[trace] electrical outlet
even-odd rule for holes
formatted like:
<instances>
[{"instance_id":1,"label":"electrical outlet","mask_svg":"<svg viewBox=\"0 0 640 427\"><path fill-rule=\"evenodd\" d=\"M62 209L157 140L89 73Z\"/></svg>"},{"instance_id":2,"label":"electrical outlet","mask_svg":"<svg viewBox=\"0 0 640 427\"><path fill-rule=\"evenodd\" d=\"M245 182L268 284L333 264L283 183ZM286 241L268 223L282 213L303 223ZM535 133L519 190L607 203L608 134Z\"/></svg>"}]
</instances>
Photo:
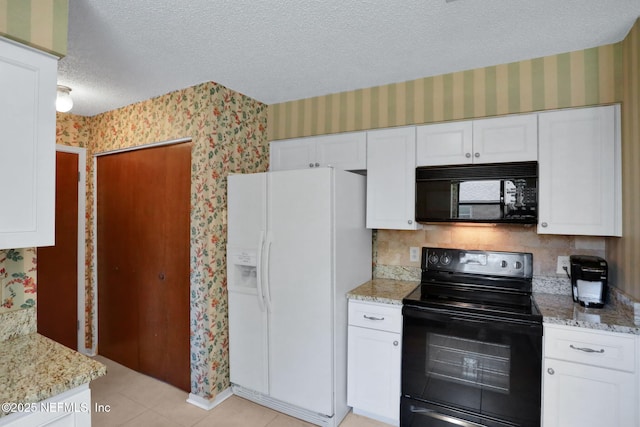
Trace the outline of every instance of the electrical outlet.
<instances>
[{"instance_id":1,"label":"electrical outlet","mask_svg":"<svg viewBox=\"0 0 640 427\"><path fill-rule=\"evenodd\" d=\"M567 271L570 268L570 265L569 256L558 256L557 261L557 269L556 273L564 275L569 272L568 271L566 273L563 267L567 267Z\"/></svg>"},{"instance_id":2,"label":"electrical outlet","mask_svg":"<svg viewBox=\"0 0 640 427\"><path fill-rule=\"evenodd\" d=\"M411 263L412 262L419 262L420 260L420 252L418 247L410 247L409 255Z\"/></svg>"}]
</instances>

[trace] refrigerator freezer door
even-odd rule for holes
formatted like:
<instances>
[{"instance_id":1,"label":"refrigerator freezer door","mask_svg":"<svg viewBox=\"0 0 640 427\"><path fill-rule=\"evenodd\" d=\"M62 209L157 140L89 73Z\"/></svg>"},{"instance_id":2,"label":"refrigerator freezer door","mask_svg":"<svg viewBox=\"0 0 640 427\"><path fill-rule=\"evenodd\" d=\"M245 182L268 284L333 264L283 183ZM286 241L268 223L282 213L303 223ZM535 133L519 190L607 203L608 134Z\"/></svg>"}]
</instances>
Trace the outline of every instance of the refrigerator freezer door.
<instances>
[{"instance_id":1,"label":"refrigerator freezer door","mask_svg":"<svg viewBox=\"0 0 640 427\"><path fill-rule=\"evenodd\" d=\"M265 245L269 250L269 277L265 282L266 294L270 296L269 333L269 393L271 397L324 415L333 415L333 315L332 232L332 170L325 168L310 170L296 170L270 173L268 179L269 196L268 203L268 216L269 230Z\"/></svg>"},{"instance_id":2,"label":"refrigerator freezer door","mask_svg":"<svg viewBox=\"0 0 640 427\"><path fill-rule=\"evenodd\" d=\"M267 194L266 190L267 174L262 172L257 174L233 175L228 176L228 198L227 202L228 232L227 245L233 248L257 248L261 233L266 231L266 200Z\"/></svg>"},{"instance_id":3,"label":"refrigerator freezer door","mask_svg":"<svg viewBox=\"0 0 640 427\"><path fill-rule=\"evenodd\" d=\"M267 315L261 291L261 280L263 255L262 250L266 227L266 174L254 174L250 175L231 175L228 180L228 230L227 261L229 323L230 382L262 393L268 393L268 350Z\"/></svg>"}]
</instances>

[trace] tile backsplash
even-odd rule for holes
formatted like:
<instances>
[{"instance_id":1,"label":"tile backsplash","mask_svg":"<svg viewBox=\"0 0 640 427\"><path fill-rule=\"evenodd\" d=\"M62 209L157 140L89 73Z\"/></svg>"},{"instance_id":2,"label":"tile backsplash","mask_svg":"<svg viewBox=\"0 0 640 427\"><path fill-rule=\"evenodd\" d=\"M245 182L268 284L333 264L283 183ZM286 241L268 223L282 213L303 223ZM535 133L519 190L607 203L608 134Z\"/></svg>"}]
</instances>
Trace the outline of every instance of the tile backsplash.
<instances>
[{"instance_id":1,"label":"tile backsplash","mask_svg":"<svg viewBox=\"0 0 640 427\"><path fill-rule=\"evenodd\" d=\"M377 230L374 236L374 258L376 269L392 267L396 269L403 267L410 271L420 267L420 263L409 261L409 247L436 247L521 252L529 252L533 254L533 276L567 277L556 273L557 257L576 254L600 256L604 258L606 253L605 238L599 237L552 235L537 234L535 226L509 225L479 225L427 224L422 230L412 231L386 230Z\"/></svg>"}]
</instances>

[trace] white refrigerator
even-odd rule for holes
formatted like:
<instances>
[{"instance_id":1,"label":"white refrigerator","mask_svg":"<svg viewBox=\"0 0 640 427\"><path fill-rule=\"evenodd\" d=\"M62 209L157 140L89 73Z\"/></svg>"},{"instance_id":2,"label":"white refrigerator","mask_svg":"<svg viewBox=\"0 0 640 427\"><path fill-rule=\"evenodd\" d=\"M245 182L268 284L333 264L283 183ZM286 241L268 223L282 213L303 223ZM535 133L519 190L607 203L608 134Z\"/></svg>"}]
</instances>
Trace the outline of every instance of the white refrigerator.
<instances>
[{"instance_id":1,"label":"white refrigerator","mask_svg":"<svg viewBox=\"0 0 640 427\"><path fill-rule=\"evenodd\" d=\"M364 176L330 168L308 169L228 176L228 243L227 248L230 372L233 393L317 425L337 426L347 413L346 395L347 339L347 305L346 292L371 279L371 231L365 228L366 180Z\"/></svg>"}]
</instances>

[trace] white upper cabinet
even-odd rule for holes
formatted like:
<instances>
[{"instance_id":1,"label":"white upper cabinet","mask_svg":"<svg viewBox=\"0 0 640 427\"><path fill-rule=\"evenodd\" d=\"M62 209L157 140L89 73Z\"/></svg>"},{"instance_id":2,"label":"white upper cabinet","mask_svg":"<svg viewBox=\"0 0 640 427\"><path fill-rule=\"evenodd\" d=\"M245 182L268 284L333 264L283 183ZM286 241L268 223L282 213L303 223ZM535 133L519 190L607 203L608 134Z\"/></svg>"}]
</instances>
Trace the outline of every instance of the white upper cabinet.
<instances>
[{"instance_id":1,"label":"white upper cabinet","mask_svg":"<svg viewBox=\"0 0 640 427\"><path fill-rule=\"evenodd\" d=\"M274 141L270 143L270 171L282 170L299 169L314 167L316 162L316 145L315 138L310 137L308 138L302 138Z\"/></svg>"},{"instance_id":2,"label":"white upper cabinet","mask_svg":"<svg viewBox=\"0 0 640 427\"><path fill-rule=\"evenodd\" d=\"M379 130L367 132L367 213L366 228L409 230L413 230L422 227L415 223L415 160L416 140L415 127L404 127Z\"/></svg>"},{"instance_id":3,"label":"white upper cabinet","mask_svg":"<svg viewBox=\"0 0 640 427\"><path fill-rule=\"evenodd\" d=\"M2 208L0 212L0 249L54 245L55 192L55 107L57 72L57 58L7 40L0 37L0 170L2 174Z\"/></svg>"},{"instance_id":4,"label":"white upper cabinet","mask_svg":"<svg viewBox=\"0 0 640 427\"><path fill-rule=\"evenodd\" d=\"M532 161L538 160L538 147L537 114L525 114L477 120L473 120L473 163L490 163Z\"/></svg>"},{"instance_id":5,"label":"white upper cabinet","mask_svg":"<svg viewBox=\"0 0 640 427\"><path fill-rule=\"evenodd\" d=\"M473 150L473 129L471 120L455 122L427 125L417 127L417 147L416 156L417 166L428 166L472 163L472 158L471 153Z\"/></svg>"},{"instance_id":6,"label":"white upper cabinet","mask_svg":"<svg viewBox=\"0 0 640 427\"><path fill-rule=\"evenodd\" d=\"M463 121L420 126L417 127L417 166L451 165L458 164L471 164L528 161L534 161L538 159L537 140L537 114L524 114L469 121Z\"/></svg>"},{"instance_id":7,"label":"white upper cabinet","mask_svg":"<svg viewBox=\"0 0 640 427\"><path fill-rule=\"evenodd\" d=\"M270 143L270 171L308 168L313 167L332 167L344 170L366 170L366 132L353 132L275 141Z\"/></svg>"},{"instance_id":8,"label":"white upper cabinet","mask_svg":"<svg viewBox=\"0 0 640 427\"><path fill-rule=\"evenodd\" d=\"M539 216L538 233L549 234L621 236L621 164L620 109L619 105L554 111L539 114Z\"/></svg>"}]
</instances>

